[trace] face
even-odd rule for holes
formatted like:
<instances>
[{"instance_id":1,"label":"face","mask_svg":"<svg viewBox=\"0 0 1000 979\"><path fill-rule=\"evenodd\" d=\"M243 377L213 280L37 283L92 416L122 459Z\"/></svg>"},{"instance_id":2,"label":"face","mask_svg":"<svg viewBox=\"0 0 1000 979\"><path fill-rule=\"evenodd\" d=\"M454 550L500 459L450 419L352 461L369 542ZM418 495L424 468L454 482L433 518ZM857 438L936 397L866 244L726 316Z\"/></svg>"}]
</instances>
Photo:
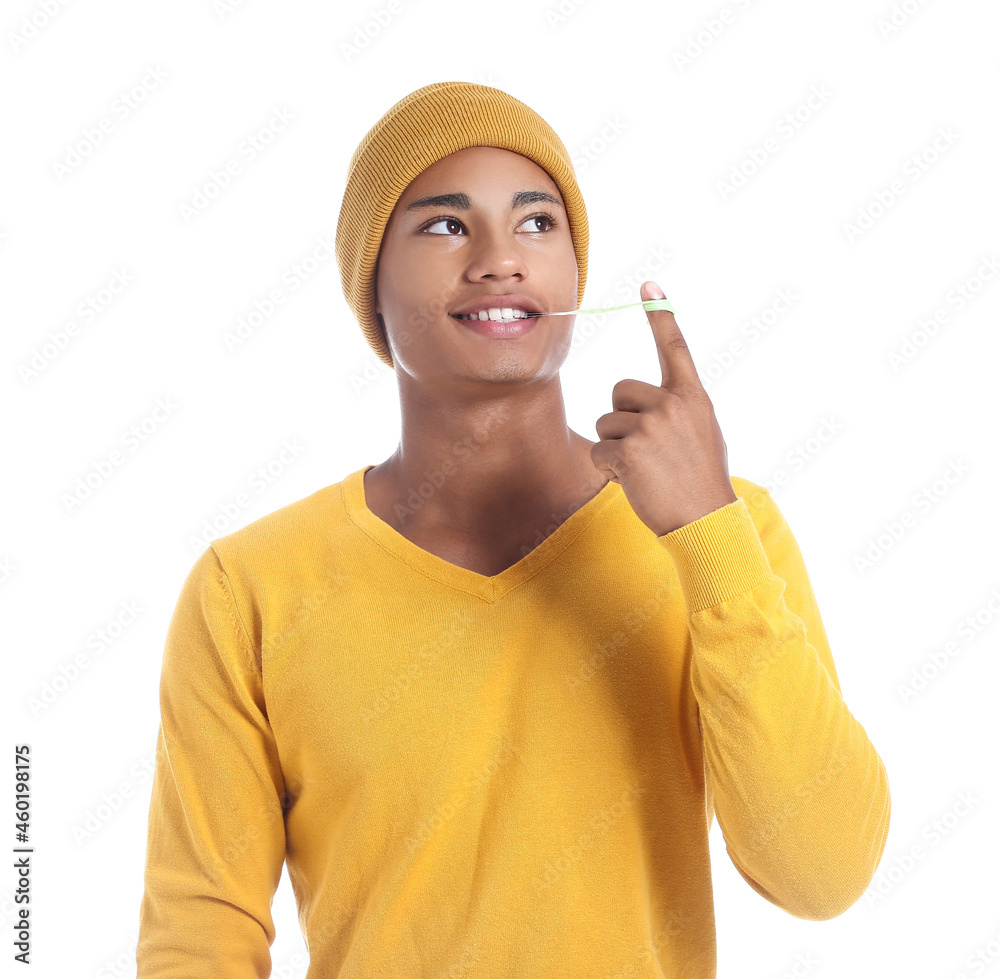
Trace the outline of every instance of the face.
<instances>
[{"instance_id":1,"label":"face","mask_svg":"<svg viewBox=\"0 0 1000 979\"><path fill-rule=\"evenodd\" d=\"M376 273L376 310L380 315L397 372L437 385L471 382L505 384L549 379L557 373L569 352L574 316L533 317L531 330L518 337L488 337L477 333L452 314L482 300L495 307L489 296L522 295L537 311L574 309L577 305L578 270L567 217L557 185L539 165L517 153L493 147L469 147L441 159L414 179L396 204L383 237ZM441 195L464 195L467 200L425 203L424 199Z\"/></svg>"}]
</instances>

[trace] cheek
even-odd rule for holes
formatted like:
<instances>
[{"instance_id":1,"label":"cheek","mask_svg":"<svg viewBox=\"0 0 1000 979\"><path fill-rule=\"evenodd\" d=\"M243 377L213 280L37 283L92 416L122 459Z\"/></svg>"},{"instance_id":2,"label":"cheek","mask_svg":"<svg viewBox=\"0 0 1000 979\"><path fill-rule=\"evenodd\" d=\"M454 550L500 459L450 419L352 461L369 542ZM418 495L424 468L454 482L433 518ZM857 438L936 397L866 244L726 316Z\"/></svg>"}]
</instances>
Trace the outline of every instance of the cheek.
<instances>
[{"instance_id":1,"label":"cheek","mask_svg":"<svg viewBox=\"0 0 1000 979\"><path fill-rule=\"evenodd\" d=\"M578 291L579 277L579 269L576 260L575 253L571 250L569 255L563 262L561 266L563 272L561 280L563 284L563 288L570 300L571 305L565 308L575 308Z\"/></svg>"},{"instance_id":2,"label":"cheek","mask_svg":"<svg viewBox=\"0 0 1000 979\"><path fill-rule=\"evenodd\" d=\"M565 246L562 250L559 257L560 267L565 270L567 279L572 282L575 283L579 276L579 269L575 251L572 244L572 239L566 241Z\"/></svg>"},{"instance_id":3,"label":"cheek","mask_svg":"<svg viewBox=\"0 0 1000 979\"><path fill-rule=\"evenodd\" d=\"M390 242L383 242L376 269L375 284L376 293L379 301L383 306L392 306L397 303L401 292L400 284L403 277L404 266L399 261L395 250Z\"/></svg>"},{"instance_id":4,"label":"cheek","mask_svg":"<svg viewBox=\"0 0 1000 979\"><path fill-rule=\"evenodd\" d=\"M433 276L434 268L427 265L427 257L392 238L386 238L382 245L376 279L376 287L387 302L394 301L405 301L429 279Z\"/></svg>"}]
</instances>

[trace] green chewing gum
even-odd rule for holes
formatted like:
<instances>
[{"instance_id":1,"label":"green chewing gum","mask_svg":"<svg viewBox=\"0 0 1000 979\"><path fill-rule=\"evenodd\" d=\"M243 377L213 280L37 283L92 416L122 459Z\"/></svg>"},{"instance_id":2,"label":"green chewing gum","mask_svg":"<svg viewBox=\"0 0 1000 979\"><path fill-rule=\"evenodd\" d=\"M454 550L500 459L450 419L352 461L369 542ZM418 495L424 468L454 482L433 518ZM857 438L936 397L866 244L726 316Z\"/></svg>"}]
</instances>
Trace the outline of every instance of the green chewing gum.
<instances>
[{"instance_id":1,"label":"green chewing gum","mask_svg":"<svg viewBox=\"0 0 1000 979\"><path fill-rule=\"evenodd\" d=\"M663 299L646 301L605 308L583 309L546 313L533 313L534 316L549 315L561 315L592 314L609 312L641 305L646 311L664 310L672 313L676 312L668 299Z\"/></svg>"}]
</instances>

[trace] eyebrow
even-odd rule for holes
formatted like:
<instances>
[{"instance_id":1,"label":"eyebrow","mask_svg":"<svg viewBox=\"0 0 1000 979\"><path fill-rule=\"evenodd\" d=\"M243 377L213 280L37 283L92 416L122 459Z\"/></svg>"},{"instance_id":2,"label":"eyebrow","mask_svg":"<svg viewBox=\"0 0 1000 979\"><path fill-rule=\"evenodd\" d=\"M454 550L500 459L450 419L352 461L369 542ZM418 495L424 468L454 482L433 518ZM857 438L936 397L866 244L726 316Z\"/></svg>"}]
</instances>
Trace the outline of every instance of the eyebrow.
<instances>
[{"instance_id":1,"label":"eyebrow","mask_svg":"<svg viewBox=\"0 0 1000 979\"><path fill-rule=\"evenodd\" d=\"M458 210L469 210L472 202L466 193L447 193L421 198L406 205L406 211L428 208L450 208ZM513 193L511 199L511 209L515 210L530 204L541 202L548 203L559 207L563 207L561 200L547 192L538 190L524 190Z\"/></svg>"}]
</instances>

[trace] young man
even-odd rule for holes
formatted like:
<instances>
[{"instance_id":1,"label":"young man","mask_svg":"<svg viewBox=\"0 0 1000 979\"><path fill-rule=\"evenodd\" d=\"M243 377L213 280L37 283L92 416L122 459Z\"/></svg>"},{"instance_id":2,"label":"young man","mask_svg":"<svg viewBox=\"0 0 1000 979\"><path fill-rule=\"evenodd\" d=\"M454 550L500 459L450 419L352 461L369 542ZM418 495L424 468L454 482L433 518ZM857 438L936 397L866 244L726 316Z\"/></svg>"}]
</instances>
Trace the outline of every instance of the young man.
<instances>
[{"instance_id":1,"label":"young man","mask_svg":"<svg viewBox=\"0 0 1000 979\"><path fill-rule=\"evenodd\" d=\"M665 310L648 311L663 383L619 382L593 443L567 428L558 372L571 346L572 317L515 318L514 310L543 313L579 308L586 278L587 216L564 145L537 113L500 90L458 81L428 85L397 103L365 137L351 161L336 243L345 293L372 348L396 372L402 413L402 439L393 455L212 543L185 580L164 653L159 736L138 952L138 977L268 975L274 931L269 905L286 861L310 954L308 977L715 976L716 952L708 837L717 815L734 865L755 891L794 916L823 920L844 912L866 890L883 852L891 809L882 760L845 704L808 574L790 529L765 488L728 473L724 440L674 317ZM645 282L641 300L659 294Z\"/></svg>"}]
</instances>

